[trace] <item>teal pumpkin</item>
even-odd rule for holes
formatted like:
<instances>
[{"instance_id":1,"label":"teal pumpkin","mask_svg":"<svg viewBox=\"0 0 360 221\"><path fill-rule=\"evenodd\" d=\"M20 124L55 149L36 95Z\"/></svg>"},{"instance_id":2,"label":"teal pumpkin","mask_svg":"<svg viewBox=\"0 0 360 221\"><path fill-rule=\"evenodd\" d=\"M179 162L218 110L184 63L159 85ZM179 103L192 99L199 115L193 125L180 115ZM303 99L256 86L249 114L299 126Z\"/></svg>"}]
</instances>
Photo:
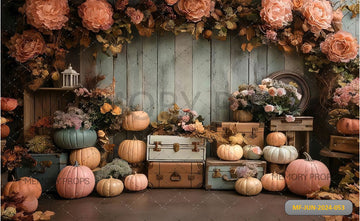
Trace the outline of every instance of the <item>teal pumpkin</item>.
<instances>
[{"instance_id":1,"label":"teal pumpkin","mask_svg":"<svg viewBox=\"0 0 360 221\"><path fill-rule=\"evenodd\" d=\"M243 147L244 155L245 158L248 159L255 160L260 159L263 154L263 153L260 147L255 145L247 145Z\"/></svg>"},{"instance_id":2,"label":"teal pumpkin","mask_svg":"<svg viewBox=\"0 0 360 221\"><path fill-rule=\"evenodd\" d=\"M88 130L80 129L76 130L75 128L69 128L67 129L63 129L57 130L54 134L54 143L59 147L65 149L78 149L82 148L95 146L97 139L97 134L95 130Z\"/></svg>"}]
</instances>

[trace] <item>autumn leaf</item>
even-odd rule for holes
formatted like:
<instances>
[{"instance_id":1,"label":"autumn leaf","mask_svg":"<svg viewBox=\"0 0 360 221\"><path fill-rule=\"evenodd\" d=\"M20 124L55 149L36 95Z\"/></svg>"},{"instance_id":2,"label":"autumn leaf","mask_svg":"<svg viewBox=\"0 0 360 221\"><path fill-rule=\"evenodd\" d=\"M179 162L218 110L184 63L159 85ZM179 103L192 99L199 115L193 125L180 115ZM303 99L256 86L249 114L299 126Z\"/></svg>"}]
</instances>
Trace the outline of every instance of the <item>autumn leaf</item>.
<instances>
[{"instance_id":1,"label":"autumn leaf","mask_svg":"<svg viewBox=\"0 0 360 221\"><path fill-rule=\"evenodd\" d=\"M324 216L325 220L328 221L343 221L343 216Z\"/></svg>"},{"instance_id":2,"label":"autumn leaf","mask_svg":"<svg viewBox=\"0 0 360 221\"><path fill-rule=\"evenodd\" d=\"M359 13L359 9L360 7L359 3L355 3L357 4L354 4L346 6L347 9L352 12L352 14L351 18L355 18Z\"/></svg>"},{"instance_id":3,"label":"autumn leaf","mask_svg":"<svg viewBox=\"0 0 360 221\"><path fill-rule=\"evenodd\" d=\"M318 192L316 192L311 194L307 194L307 197L309 198L320 199L318 200L322 199L339 200L343 199L343 196L339 194L333 193L322 191Z\"/></svg>"},{"instance_id":4,"label":"autumn leaf","mask_svg":"<svg viewBox=\"0 0 360 221\"><path fill-rule=\"evenodd\" d=\"M359 193L355 194L352 193L345 197L345 199L350 200L354 205L354 206L358 208L359 206Z\"/></svg>"},{"instance_id":5,"label":"autumn leaf","mask_svg":"<svg viewBox=\"0 0 360 221\"><path fill-rule=\"evenodd\" d=\"M241 45L242 52L243 51L247 50L246 49L246 45L248 44L244 43Z\"/></svg>"},{"instance_id":6,"label":"autumn leaf","mask_svg":"<svg viewBox=\"0 0 360 221\"><path fill-rule=\"evenodd\" d=\"M196 24L196 26L195 39L198 40L200 35L204 30L204 22L200 22Z\"/></svg>"},{"instance_id":7,"label":"autumn leaf","mask_svg":"<svg viewBox=\"0 0 360 221\"><path fill-rule=\"evenodd\" d=\"M122 49L122 44L117 44L119 45L110 45L109 48L113 55L114 56L118 54L119 53L121 53Z\"/></svg>"},{"instance_id":8,"label":"autumn leaf","mask_svg":"<svg viewBox=\"0 0 360 221\"><path fill-rule=\"evenodd\" d=\"M96 38L99 43L104 43L102 44L108 43L108 41L104 39L101 35L96 35Z\"/></svg>"},{"instance_id":9,"label":"autumn leaf","mask_svg":"<svg viewBox=\"0 0 360 221\"><path fill-rule=\"evenodd\" d=\"M140 36L151 37L151 36L154 31L154 29L152 28L148 28L144 27L140 24L139 24L137 25L136 26L136 27L138 30Z\"/></svg>"},{"instance_id":10,"label":"autumn leaf","mask_svg":"<svg viewBox=\"0 0 360 221\"><path fill-rule=\"evenodd\" d=\"M244 27L245 28L241 28L239 32L239 36L244 36L246 33L246 28Z\"/></svg>"},{"instance_id":11,"label":"autumn leaf","mask_svg":"<svg viewBox=\"0 0 360 221\"><path fill-rule=\"evenodd\" d=\"M246 49L249 53L250 52L254 49L254 46L250 43L248 43Z\"/></svg>"},{"instance_id":12,"label":"autumn leaf","mask_svg":"<svg viewBox=\"0 0 360 221\"><path fill-rule=\"evenodd\" d=\"M246 34L247 40L249 41L255 36L255 32L253 28L251 27L247 29Z\"/></svg>"}]
</instances>

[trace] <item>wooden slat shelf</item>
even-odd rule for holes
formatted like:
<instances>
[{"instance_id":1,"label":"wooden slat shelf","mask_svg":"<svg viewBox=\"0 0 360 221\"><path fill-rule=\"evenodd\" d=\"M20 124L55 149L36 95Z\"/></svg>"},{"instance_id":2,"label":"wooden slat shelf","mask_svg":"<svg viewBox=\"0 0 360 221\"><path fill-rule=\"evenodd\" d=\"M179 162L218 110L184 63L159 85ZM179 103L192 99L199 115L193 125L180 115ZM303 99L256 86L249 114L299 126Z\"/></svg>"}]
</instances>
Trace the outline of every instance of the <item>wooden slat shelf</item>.
<instances>
[{"instance_id":1,"label":"wooden slat shelf","mask_svg":"<svg viewBox=\"0 0 360 221\"><path fill-rule=\"evenodd\" d=\"M38 89L38 90L42 90L47 91L45 90L50 91L69 91L79 88L79 87L63 88L57 88L45 87L41 87L39 88Z\"/></svg>"},{"instance_id":2,"label":"wooden slat shelf","mask_svg":"<svg viewBox=\"0 0 360 221\"><path fill-rule=\"evenodd\" d=\"M322 150L321 148L320 155L322 156L332 158L337 158L348 159L352 159L356 157L356 155L347 153L343 153L329 150L328 148L323 148Z\"/></svg>"}]
</instances>

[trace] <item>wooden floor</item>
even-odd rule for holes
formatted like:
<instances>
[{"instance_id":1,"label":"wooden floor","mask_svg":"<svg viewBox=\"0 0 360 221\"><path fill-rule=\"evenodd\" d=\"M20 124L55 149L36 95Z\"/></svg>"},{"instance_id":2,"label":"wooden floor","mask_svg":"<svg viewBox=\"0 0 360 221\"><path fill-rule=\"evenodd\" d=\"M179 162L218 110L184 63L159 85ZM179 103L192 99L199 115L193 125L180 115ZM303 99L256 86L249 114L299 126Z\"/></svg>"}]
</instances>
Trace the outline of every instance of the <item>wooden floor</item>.
<instances>
[{"instance_id":1,"label":"wooden floor","mask_svg":"<svg viewBox=\"0 0 360 221\"><path fill-rule=\"evenodd\" d=\"M164 220L168 221L215 220L225 221L236 220L251 220L268 221L289 220L293 221L302 220L324 220L324 218L319 216L289 216L285 214L284 205L287 200L296 199L304 199L289 193L262 193L253 197L246 197L238 195L235 191L208 191L202 190L166 189L149 189L143 192L133 193L122 193L120 196L112 198L101 198L95 193L88 197L75 200L65 200L61 199L55 194L44 195L40 198L38 211L53 210L56 214L52 220L81 220L92 221L101 220L105 221L116 220L160 221Z\"/></svg>"}]
</instances>

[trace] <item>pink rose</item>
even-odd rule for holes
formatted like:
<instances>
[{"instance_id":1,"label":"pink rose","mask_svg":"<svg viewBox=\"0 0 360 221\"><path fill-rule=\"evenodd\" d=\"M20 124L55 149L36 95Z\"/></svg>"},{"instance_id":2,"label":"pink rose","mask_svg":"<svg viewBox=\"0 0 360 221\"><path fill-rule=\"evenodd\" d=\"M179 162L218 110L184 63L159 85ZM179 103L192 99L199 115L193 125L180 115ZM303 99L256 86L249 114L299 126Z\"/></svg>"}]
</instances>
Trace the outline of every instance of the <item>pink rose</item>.
<instances>
[{"instance_id":1,"label":"pink rose","mask_svg":"<svg viewBox=\"0 0 360 221\"><path fill-rule=\"evenodd\" d=\"M195 117L199 116L198 115L198 113L194 110L190 111L190 113Z\"/></svg>"},{"instance_id":2,"label":"pink rose","mask_svg":"<svg viewBox=\"0 0 360 221\"><path fill-rule=\"evenodd\" d=\"M266 33L266 38L272 41L276 41L277 39L277 32L276 32L272 30L267 30Z\"/></svg>"},{"instance_id":3,"label":"pink rose","mask_svg":"<svg viewBox=\"0 0 360 221\"><path fill-rule=\"evenodd\" d=\"M269 104L264 107L265 112L272 112L276 109L275 108L273 105L269 105Z\"/></svg>"},{"instance_id":4,"label":"pink rose","mask_svg":"<svg viewBox=\"0 0 360 221\"><path fill-rule=\"evenodd\" d=\"M325 54L327 55L327 57L330 61L337 62L348 62L356 57L358 53L358 50L359 46L357 42L357 39L353 37L350 33L343 31L338 31L338 32L334 34L330 34L326 37L325 41L320 44L321 51Z\"/></svg>"},{"instance_id":5,"label":"pink rose","mask_svg":"<svg viewBox=\"0 0 360 221\"><path fill-rule=\"evenodd\" d=\"M135 24L140 24L144 17L144 14L139 10L134 9L136 8L128 7L126 11L126 14L131 18L131 22Z\"/></svg>"},{"instance_id":6,"label":"pink rose","mask_svg":"<svg viewBox=\"0 0 360 221\"><path fill-rule=\"evenodd\" d=\"M262 0L262 8L260 12L260 17L261 15L262 20L272 28L275 29L280 29L289 24L293 19L292 13L292 9L293 5L291 0Z\"/></svg>"},{"instance_id":7,"label":"pink rose","mask_svg":"<svg viewBox=\"0 0 360 221\"><path fill-rule=\"evenodd\" d=\"M186 131L192 132L196 130L195 124L189 124L187 125L183 125L182 128Z\"/></svg>"},{"instance_id":8,"label":"pink rose","mask_svg":"<svg viewBox=\"0 0 360 221\"><path fill-rule=\"evenodd\" d=\"M268 89L268 92L270 96L276 96L277 94L277 89L273 87L272 87Z\"/></svg>"},{"instance_id":9,"label":"pink rose","mask_svg":"<svg viewBox=\"0 0 360 221\"><path fill-rule=\"evenodd\" d=\"M236 91L231 94L233 95L231 96L236 97L241 93L239 91Z\"/></svg>"},{"instance_id":10,"label":"pink rose","mask_svg":"<svg viewBox=\"0 0 360 221\"><path fill-rule=\"evenodd\" d=\"M286 95L286 90L283 88L278 88L277 90L277 94L278 96L282 96Z\"/></svg>"},{"instance_id":11,"label":"pink rose","mask_svg":"<svg viewBox=\"0 0 360 221\"><path fill-rule=\"evenodd\" d=\"M331 23L333 18L333 14L332 7L329 1L323 0L313 0L311 1L306 1L303 6L303 11L302 13L305 18L307 23L310 27L311 32L315 33L315 34L319 33L322 29L327 29L331 27Z\"/></svg>"},{"instance_id":12,"label":"pink rose","mask_svg":"<svg viewBox=\"0 0 360 221\"><path fill-rule=\"evenodd\" d=\"M68 20L67 16L70 10L68 4L68 0L26 0L25 7L25 11L27 18L27 23L39 29L58 30L65 26L65 24Z\"/></svg>"},{"instance_id":13,"label":"pink rose","mask_svg":"<svg viewBox=\"0 0 360 221\"><path fill-rule=\"evenodd\" d=\"M110 4L105 0L86 0L86 2L82 3L78 8L78 13L79 15L82 19L82 23L85 28L94 32L98 32L100 30L107 30L111 27L114 22L113 17L112 19L113 14L113 10L111 4Z\"/></svg>"},{"instance_id":14,"label":"pink rose","mask_svg":"<svg viewBox=\"0 0 360 221\"><path fill-rule=\"evenodd\" d=\"M301 51L305 54L310 53L312 49L312 45L311 44L306 42L307 43L304 43L301 47Z\"/></svg>"},{"instance_id":15,"label":"pink rose","mask_svg":"<svg viewBox=\"0 0 360 221\"><path fill-rule=\"evenodd\" d=\"M189 21L196 22L200 21L203 17L210 17L210 13L214 10L215 3L211 0L179 0L177 4L177 7L180 13L183 13Z\"/></svg>"},{"instance_id":16,"label":"pink rose","mask_svg":"<svg viewBox=\"0 0 360 221\"><path fill-rule=\"evenodd\" d=\"M255 92L252 88L251 90L248 90L248 95L250 95L250 96L255 94Z\"/></svg>"},{"instance_id":17,"label":"pink rose","mask_svg":"<svg viewBox=\"0 0 360 221\"><path fill-rule=\"evenodd\" d=\"M186 123L189 122L190 118L190 116L186 115L182 117L182 121Z\"/></svg>"},{"instance_id":18,"label":"pink rose","mask_svg":"<svg viewBox=\"0 0 360 221\"><path fill-rule=\"evenodd\" d=\"M285 118L286 122L294 122L295 121L295 117L291 115L286 115Z\"/></svg>"},{"instance_id":19,"label":"pink rose","mask_svg":"<svg viewBox=\"0 0 360 221\"><path fill-rule=\"evenodd\" d=\"M234 102L230 105L230 109L233 111L237 110L239 106L238 102Z\"/></svg>"}]
</instances>

